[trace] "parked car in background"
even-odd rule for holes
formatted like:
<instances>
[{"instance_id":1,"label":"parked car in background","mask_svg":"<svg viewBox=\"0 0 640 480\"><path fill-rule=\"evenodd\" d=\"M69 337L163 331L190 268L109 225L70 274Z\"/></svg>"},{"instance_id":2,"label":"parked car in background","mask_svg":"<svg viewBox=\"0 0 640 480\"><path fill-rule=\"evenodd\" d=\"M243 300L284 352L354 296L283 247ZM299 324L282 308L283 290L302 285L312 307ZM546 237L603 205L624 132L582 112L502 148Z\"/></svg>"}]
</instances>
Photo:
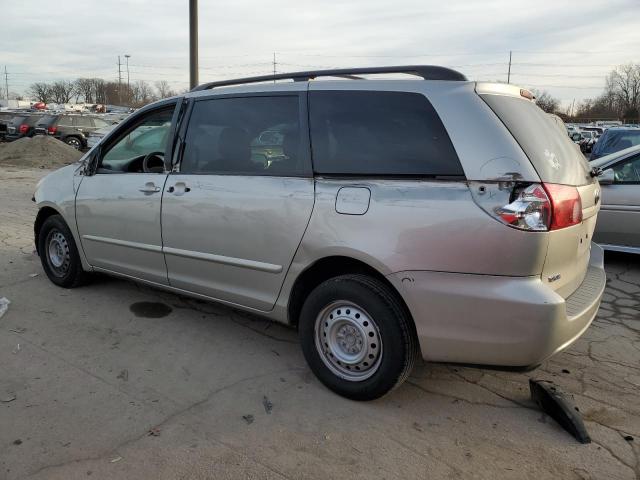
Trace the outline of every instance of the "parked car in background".
<instances>
[{"instance_id":1,"label":"parked car in background","mask_svg":"<svg viewBox=\"0 0 640 480\"><path fill-rule=\"evenodd\" d=\"M64 142L76 149L83 149L87 147L87 137L89 133L101 128L107 127L109 124L105 121L99 118L86 115L59 114L44 116L37 124L35 130L35 135L51 135L55 138Z\"/></svg>"},{"instance_id":2,"label":"parked car in background","mask_svg":"<svg viewBox=\"0 0 640 480\"><path fill-rule=\"evenodd\" d=\"M640 253L640 145L636 145L590 162L591 166L603 171L599 177L601 188L601 207L594 235L594 241L601 245L604 249L633 253Z\"/></svg>"},{"instance_id":3,"label":"parked car in background","mask_svg":"<svg viewBox=\"0 0 640 480\"><path fill-rule=\"evenodd\" d=\"M8 126L16 115L16 112L0 112L0 142L5 141L5 138L7 131Z\"/></svg>"},{"instance_id":4,"label":"parked car in background","mask_svg":"<svg viewBox=\"0 0 640 480\"><path fill-rule=\"evenodd\" d=\"M580 131L582 132L589 131L594 132L598 136L602 135L607 129L607 127L600 126L584 125L580 125Z\"/></svg>"},{"instance_id":5,"label":"parked car in background","mask_svg":"<svg viewBox=\"0 0 640 480\"><path fill-rule=\"evenodd\" d=\"M580 134L580 139L578 143L582 152L585 153L591 153L593 146L597 143L598 139L596 135L596 132L592 131L582 131Z\"/></svg>"},{"instance_id":6,"label":"parked car in background","mask_svg":"<svg viewBox=\"0 0 640 480\"><path fill-rule=\"evenodd\" d=\"M443 67L415 66L306 72L206 84L186 94L147 105L126 119L79 163L51 173L39 183L34 196L39 211L34 226L36 244L46 276L59 287L79 286L88 271L107 272L206 300L214 300L296 326L305 358L316 376L333 391L352 399L369 400L384 395L407 379L418 354L430 361L532 367L570 345L587 329L597 313L605 285L602 249L591 241L599 207L599 187L586 160L567 136L534 102L532 93L512 85L470 82L461 74ZM365 74L404 73L422 77L416 80L354 79ZM348 76L353 79L312 82L310 78ZM296 81L271 83L276 78Z\"/></svg>"},{"instance_id":7,"label":"parked car in background","mask_svg":"<svg viewBox=\"0 0 640 480\"><path fill-rule=\"evenodd\" d=\"M13 141L25 137L31 137L34 135L35 127L42 115L32 114L19 114L12 118L11 122L7 127L7 132L5 137L6 141Z\"/></svg>"},{"instance_id":8,"label":"parked car in background","mask_svg":"<svg viewBox=\"0 0 640 480\"><path fill-rule=\"evenodd\" d=\"M630 127L613 127L606 130L603 135L599 138L591 153L590 160L594 160L599 158L628 148L636 145L640 145L640 128Z\"/></svg>"}]
</instances>

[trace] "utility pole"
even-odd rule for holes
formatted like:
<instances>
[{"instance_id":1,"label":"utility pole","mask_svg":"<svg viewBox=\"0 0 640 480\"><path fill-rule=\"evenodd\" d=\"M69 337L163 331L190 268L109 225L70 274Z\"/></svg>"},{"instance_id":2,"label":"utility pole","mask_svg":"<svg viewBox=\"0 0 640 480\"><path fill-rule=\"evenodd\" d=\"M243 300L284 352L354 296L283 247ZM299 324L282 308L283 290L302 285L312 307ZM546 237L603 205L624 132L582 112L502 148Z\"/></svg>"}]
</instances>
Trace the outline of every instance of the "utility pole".
<instances>
[{"instance_id":1,"label":"utility pole","mask_svg":"<svg viewBox=\"0 0 640 480\"><path fill-rule=\"evenodd\" d=\"M190 53L190 88L193 89L199 84L198 73L198 10L198 4L197 0L189 0L189 13L190 39L189 43Z\"/></svg>"},{"instance_id":2,"label":"utility pole","mask_svg":"<svg viewBox=\"0 0 640 480\"><path fill-rule=\"evenodd\" d=\"M121 70L121 58L122 57L118 56L118 103L120 104L122 103L121 98L121 85L122 81Z\"/></svg>"},{"instance_id":3,"label":"utility pole","mask_svg":"<svg viewBox=\"0 0 640 480\"><path fill-rule=\"evenodd\" d=\"M7 102L9 99L9 94L8 77L7 68L5 64L4 70L5 80L5 84L6 96Z\"/></svg>"},{"instance_id":4,"label":"utility pole","mask_svg":"<svg viewBox=\"0 0 640 480\"><path fill-rule=\"evenodd\" d=\"M509 57L508 74L508 80L507 82L509 85L510 81L511 68L512 58L512 51L509 52Z\"/></svg>"},{"instance_id":5,"label":"utility pole","mask_svg":"<svg viewBox=\"0 0 640 480\"><path fill-rule=\"evenodd\" d=\"M277 72L276 68L277 64L276 59L276 52L273 52L273 72L274 78ZM275 77L274 79L274 83L276 83Z\"/></svg>"}]
</instances>

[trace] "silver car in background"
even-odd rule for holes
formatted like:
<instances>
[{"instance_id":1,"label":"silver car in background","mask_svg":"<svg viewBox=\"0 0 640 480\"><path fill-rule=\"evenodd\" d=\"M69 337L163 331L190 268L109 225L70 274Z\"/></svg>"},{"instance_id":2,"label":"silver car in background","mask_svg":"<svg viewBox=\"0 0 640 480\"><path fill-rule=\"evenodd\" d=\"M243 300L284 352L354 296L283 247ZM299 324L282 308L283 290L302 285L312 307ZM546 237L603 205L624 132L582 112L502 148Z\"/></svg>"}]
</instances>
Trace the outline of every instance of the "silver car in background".
<instances>
[{"instance_id":1,"label":"silver car in background","mask_svg":"<svg viewBox=\"0 0 640 480\"><path fill-rule=\"evenodd\" d=\"M640 253L640 144L597 159L591 162L591 166L602 171L599 177L602 192L601 208L593 239L605 249L630 253Z\"/></svg>"},{"instance_id":2,"label":"silver car in background","mask_svg":"<svg viewBox=\"0 0 640 480\"><path fill-rule=\"evenodd\" d=\"M599 185L586 161L561 128L535 104L530 92L511 85L470 82L458 72L434 65L304 72L205 84L184 95L145 106L119 125L78 163L49 174L38 186L34 196L39 210L34 226L37 249L49 280L62 287L80 286L89 271L103 272L253 312L297 328L305 358L317 377L337 393L358 400L375 399L396 387L408 376L418 354L430 361L531 368L572 343L587 329L597 312L605 283L602 249L591 242L599 208ZM409 73L419 79L362 79L363 74Z\"/></svg>"}]
</instances>

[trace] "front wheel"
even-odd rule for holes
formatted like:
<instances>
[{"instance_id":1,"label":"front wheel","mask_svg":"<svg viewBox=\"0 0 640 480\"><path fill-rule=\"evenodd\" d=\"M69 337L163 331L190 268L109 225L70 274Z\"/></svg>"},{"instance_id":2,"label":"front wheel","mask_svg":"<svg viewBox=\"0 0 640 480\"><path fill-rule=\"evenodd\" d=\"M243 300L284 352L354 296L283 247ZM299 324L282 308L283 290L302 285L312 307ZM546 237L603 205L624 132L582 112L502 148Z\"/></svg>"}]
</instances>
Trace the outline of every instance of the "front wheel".
<instances>
[{"instance_id":1,"label":"front wheel","mask_svg":"<svg viewBox=\"0 0 640 480\"><path fill-rule=\"evenodd\" d=\"M38 237L38 250L43 268L49 279L58 286L72 288L80 285L86 281L87 274L83 271L78 251L72 233L62 217L58 215L52 215L46 219L41 228Z\"/></svg>"},{"instance_id":2,"label":"front wheel","mask_svg":"<svg viewBox=\"0 0 640 480\"><path fill-rule=\"evenodd\" d=\"M416 337L411 318L395 292L379 280L368 275L341 275L327 280L314 289L304 303L299 320L299 334L304 355L311 369L323 384L340 395L356 400L371 400L381 397L401 384L410 374L418 351Z\"/></svg>"}]
</instances>

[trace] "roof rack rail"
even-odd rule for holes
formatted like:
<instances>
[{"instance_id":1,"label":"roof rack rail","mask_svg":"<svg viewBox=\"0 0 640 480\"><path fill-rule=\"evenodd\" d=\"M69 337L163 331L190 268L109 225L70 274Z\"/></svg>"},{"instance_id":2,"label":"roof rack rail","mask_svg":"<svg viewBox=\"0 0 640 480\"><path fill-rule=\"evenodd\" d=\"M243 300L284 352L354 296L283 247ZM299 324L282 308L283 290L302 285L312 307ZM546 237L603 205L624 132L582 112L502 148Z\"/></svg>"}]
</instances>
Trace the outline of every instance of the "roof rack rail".
<instances>
[{"instance_id":1,"label":"roof rack rail","mask_svg":"<svg viewBox=\"0 0 640 480\"><path fill-rule=\"evenodd\" d=\"M268 75L204 83L195 87L190 91L197 91L210 89L218 87L246 84L288 79L296 81L307 81L319 77L333 77L353 79L362 79L357 75L373 74L401 73L415 75L421 77L426 80L436 80L465 81L468 79L462 74L454 70L445 67L425 65L411 65L409 66L397 66L354 68L320 70L306 71Z\"/></svg>"}]
</instances>

